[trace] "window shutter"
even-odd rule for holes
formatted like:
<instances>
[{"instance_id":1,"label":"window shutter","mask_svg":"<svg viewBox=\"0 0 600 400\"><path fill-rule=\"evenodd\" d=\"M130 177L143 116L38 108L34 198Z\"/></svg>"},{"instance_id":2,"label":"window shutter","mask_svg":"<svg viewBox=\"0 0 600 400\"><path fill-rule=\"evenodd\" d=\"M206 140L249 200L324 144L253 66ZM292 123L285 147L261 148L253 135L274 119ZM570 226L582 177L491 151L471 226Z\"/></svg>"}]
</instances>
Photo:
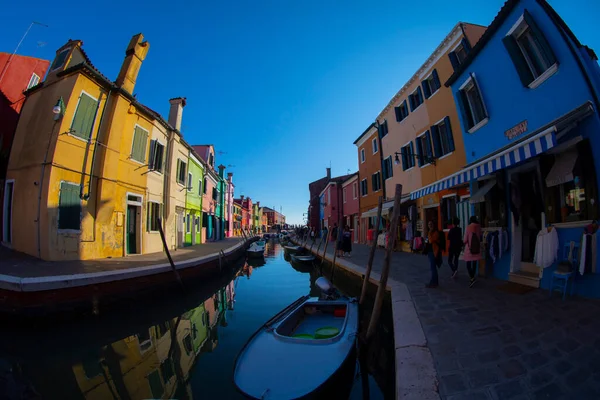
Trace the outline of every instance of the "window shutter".
<instances>
[{"instance_id":1,"label":"window shutter","mask_svg":"<svg viewBox=\"0 0 600 400\"><path fill-rule=\"evenodd\" d=\"M455 52L450 52L448 55L452 66L455 71L457 71L459 68L459 63L456 55Z\"/></svg>"},{"instance_id":2,"label":"window shutter","mask_svg":"<svg viewBox=\"0 0 600 400\"><path fill-rule=\"evenodd\" d=\"M148 135L148 132L140 127L136 126L134 130L134 134L132 150L131 158L137 161L141 162L145 162L146 158L146 151Z\"/></svg>"},{"instance_id":3,"label":"window shutter","mask_svg":"<svg viewBox=\"0 0 600 400\"><path fill-rule=\"evenodd\" d=\"M517 44L515 39L512 35L508 35L502 39L503 43L506 48L508 53L511 58L523 86L527 87L534 79L531 71L528 66L526 61L520 49Z\"/></svg>"},{"instance_id":4,"label":"window shutter","mask_svg":"<svg viewBox=\"0 0 600 400\"><path fill-rule=\"evenodd\" d=\"M61 182L60 188L59 205L59 212L58 229L67 229L80 230L81 206L79 195L79 185L66 182Z\"/></svg>"},{"instance_id":5,"label":"window shutter","mask_svg":"<svg viewBox=\"0 0 600 400\"><path fill-rule=\"evenodd\" d=\"M387 135L389 131L388 128L388 123L386 119L384 122L384 128L385 132L384 135Z\"/></svg>"},{"instance_id":6,"label":"window shutter","mask_svg":"<svg viewBox=\"0 0 600 400\"><path fill-rule=\"evenodd\" d=\"M393 165L392 158L391 154L388 158L388 178L393 177Z\"/></svg>"},{"instance_id":7,"label":"window shutter","mask_svg":"<svg viewBox=\"0 0 600 400\"><path fill-rule=\"evenodd\" d=\"M463 89L457 92L457 96L459 99L458 104L462 115L463 121L463 127L465 132L474 126L473 117L470 112L467 97Z\"/></svg>"},{"instance_id":8,"label":"window shutter","mask_svg":"<svg viewBox=\"0 0 600 400\"><path fill-rule=\"evenodd\" d=\"M463 37L462 41L461 39L461 43L467 54L471 51L471 46L469 42L466 38Z\"/></svg>"},{"instance_id":9,"label":"window shutter","mask_svg":"<svg viewBox=\"0 0 600 400\"><path fill-rule=\"evenodd\" d=\"M442 156L442 152L439 134L439 128L437 125L433 125L432 127L431 125L431 135L433 142L433 149L435 157L438 158Z\"/></svg>"},{"instance_id":10,"label":"window shutter","mask_svg":"<svg viewBox=\"0 0 600 400\"><path fill-rule=\"evenodd\" d=\"M527 10L525 10L523 16L525 21L538 41L538 43L547 57L551 65L557 62L555 55L551 47L546 39L544 34L539 28L535 21Z\"/></svg>"},{"instance_id":11,"label":"window shutter","mask_svg":"<svg viewBox=\"0 0 600 400\"><path fill-rule=\"evenodd\" d=\"M375 174L373 174L372 177L372 190L374 191L376 190L375 181Z\"/></svg>"},{"instance_id":12,"label":"window shutter","mask_svg":"<svg viewBox=\"0 0 600 400\"><path fill-rule=\"evenodd\" d=\"M423 80L421 84L422 86L425 98L427 99L430 97L431 93L428 81L426 78L425 80Z\"/></svg>"},{"instance_id":13,"label":"window shutter","mask_svg":"<svg viewBox=\"0 0 600 400\"><path fill-rule=\"evenodd\" d=\"M422 137L418 137L420 138L417 138L416 148L417 152L418 166L420 167L424 164L423 159L424 154L423 147L423 141Z\"/></svg>"},{"instance_id":14,"label":"window shutter","mask_svg":"<svg viewBox=\"0 0 600 400\"><path fill-rule=\"evenodd\" d=\"M156 169L155 168L155 167L157 160L157 141L155 140L151 140L150 145L149 160L149 164L148 166L150 170Z\"/></svg>"},{"instance_id":15,"label":"window shutter","mask_svg":"<svg viewBox=\"0 0 600 400\"><path fill-rule=\"evenodd\" d=\"M425 154L429 159L433 158L432 149L432 144L431 135L430 131L427 131L425 135L426 139L426 149Z\"/></svg>"},{"instance_id":16,"label":"window shutter","mask_svg":"<svg viewBox=\"0 0 600 400\"><path fill-rule=\"evenodd\" d=\"M455 151L455 144L454 142L452 130L450 122L450 118L448 116L444 118L444 120L446 127L446 132L449 146L449 150L450 152Z\"/></svg>"},{"instance_id":17,"label":"window shutter","mask_svg":"<svg viewBox=\"0 0 600 400\"><path fill-rule=\"evenodd\" d=\"M438 74L436 69L434 69L432 73L434 83L435 87L435 90L438 90L441 86L441 85Z\"/></svg>"},{"instance_id":18,"label":"window shutter","mask_svg":"<svg viewBox=\"0 0 600 400\"><path fill-rule=\"evenodd\" d=\"M478 92L482 107L483 110L485 115L485 119L489 117L482 93L478 84L478 83L473 75L471 75L474 85L475 89Z\"/></svg>"},{"instance_id":19,"label":"window shutter","mask_svg":"<svg viewBox=\"0 0 600 400\"><path fill-rule=\"evenodd\" d=\"M400 122L402 120L400 107L399 106L394 108L395 110L395 114L397 122Z\"/></svg>"},{"instance_id":20,"label":"window shutter","mask_svg":"<svg viewBox=\"0 0 600 400\"><path fill-rule=\"evenodd\" d=\"M411 112L414 111L415 105L414 106L414 101L412 100L414 100L412 95L409 95L408 99L410 104L410 110Z\"/></svg>"},{"instance_id":21,"label":"window shutter","mask_svg":"<svg viewBox=\"0 0 600 400\"><path fill-rule=\"evenodd\" d=\"M177 163L177 167L176 178L178 182L180 174L181 166L181 162L178 158Z\"/></svg>"},{"instance_id":22,"label":"window shutter","mask_svg":"<svg viewBox=\"0 0 600 400\"><path fill-rule=\"evenodd\" d=\"M424 99L423 98L423 93L420 86L419 85L417 92L418 94L419 104L423 103Z\"/></svg>"},{"instance_id":23,"label":"window shutter","mask_svg":"<svg viewBox=\"0 0 600 400\"><path fill-rule=\"evenodd\" d=\"M72 134L78 137L88 140L90 139L92 127L96 113L98 101L83 93L80 96L79 101L71 127Z\"/></svg>"},{"instance_id":24,"label":"window shutter","mask_svg":"<svg viewBox=\"0 0 600 400\"><path fill-rule=\"evenodd\" d=\"M410 155L411 153L410 161L410 165L412 168L415 164L415 160L414 155L415 154L414 150L414 146L412 140L410 143Z\"/></svg>"}]
</instances>

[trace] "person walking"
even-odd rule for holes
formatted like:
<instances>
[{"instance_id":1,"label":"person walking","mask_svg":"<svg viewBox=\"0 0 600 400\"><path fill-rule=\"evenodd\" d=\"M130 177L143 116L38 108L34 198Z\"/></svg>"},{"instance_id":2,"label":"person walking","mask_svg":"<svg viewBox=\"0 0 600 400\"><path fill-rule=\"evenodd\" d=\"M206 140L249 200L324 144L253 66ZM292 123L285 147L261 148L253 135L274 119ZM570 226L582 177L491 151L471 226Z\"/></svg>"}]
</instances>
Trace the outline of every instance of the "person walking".
<instances>
[{"instance_id":1,"label":"person walking","mask_svg":"<svg viewBox=\"0 0 600 400\"><path fill-rule=\"evenodd\" d=\"M481 228L476 216L471 216L469 225L467 227L464 235L463 242L466 245L463 257L466 262L467 269L470 277L470 283L469 287L472 288L476 282L476 271L477 263L481 258Z\"/></svg>"},{"instance_id":2,"label":"person walking","mask_svg":"<svg viewBox=\"0 0 600 400\"><path fill-rule=\"evenodd\" d=\"M448 256L448 263L452 271L452 278L454 279L457 277L459 257L464 245L462 235L462 230L460 227L460 218L455 217L453 221L453 226L450 230L448 234L449 247Z\"/></svg>"},{"instance_id":3,"label":"person walking","mask_svg":"<svg viewBox=\"0 0 600 400\"><path fill-rule=\"evenodd\" d=\"M351 235L350 229L348 225L346 225L344 229L342 241L342 247L344 256L350 257L350 254L352 250Z\"/></svg>"},{"instance_id":4,"label":"person walking","mask_svg":"<svg viewBox=\"0 0 600 400\"><path fill-rule=\"evenodd\" d=\"M428 233L426 249L427 254L429 262L431 273L431 278L429 284L426 285L426 288L437 288L439 284L438 279L438 266L441 265L442 255L442 250L440 247L440 233L437 229L435 225L434 221L428 221Z\"/></svg>"}]
</instances>

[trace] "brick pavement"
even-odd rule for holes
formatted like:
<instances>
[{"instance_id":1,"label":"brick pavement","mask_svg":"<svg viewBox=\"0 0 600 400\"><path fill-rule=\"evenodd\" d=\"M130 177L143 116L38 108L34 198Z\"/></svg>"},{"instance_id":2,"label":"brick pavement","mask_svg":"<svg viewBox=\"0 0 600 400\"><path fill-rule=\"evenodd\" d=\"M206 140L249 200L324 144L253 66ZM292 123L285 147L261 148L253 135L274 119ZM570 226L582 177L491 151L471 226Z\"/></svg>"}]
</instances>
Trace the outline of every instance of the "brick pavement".
<instances>
[{"instance_id":1,"label":"brick pavement","mask_svg":"<svg viewBox=\"0 0 600 400\"><path fill-rule=\"evenodd\" d=\"M503 292L496 288L505 282L492 279L480 279L474 288L468 289L468 277L464 263L460 263L458 280L454 281L450 278L450 268L445 264L440 270L440 288L427 290L424 286L430 278L426 256L404 253L394 253L389 277L407 285L413 301L437 370L440 398L449 400L468 399L600 399L600 301L587 299L569 298L563 303L557 293L550 299L547 291L535 290L522 295ZM347 260L362 267L367 265L369 247L354 244L352 257ZM373 270L379 273L383 260L383 250L377 250Z\"/></svg>"}]
</instances>

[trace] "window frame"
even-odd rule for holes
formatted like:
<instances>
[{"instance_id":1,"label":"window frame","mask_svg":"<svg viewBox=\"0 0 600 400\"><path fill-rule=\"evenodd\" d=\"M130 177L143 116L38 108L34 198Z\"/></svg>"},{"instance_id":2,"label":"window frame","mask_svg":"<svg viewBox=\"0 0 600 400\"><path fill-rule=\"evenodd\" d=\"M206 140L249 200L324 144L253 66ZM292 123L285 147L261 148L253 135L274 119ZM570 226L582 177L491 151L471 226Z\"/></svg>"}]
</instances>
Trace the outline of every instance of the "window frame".
<instances>
[{"instance_id":1,"label":"window frame","mask_svg":"<svg viewBox=\"0 0 600 400\"><path fill-rule=\"evenodd\" d=\"M61 212L60 208L60 203L61 195L63 190L61 185L66 184L75 187L79 190L81 190L81 185L79 184L64 180L61 180L59 184L59 198L57 210L58 215L57 220L57 233L81 233L81 226L83 209L82 200L78 195L79 203L79 229L67 228L60 228Z\"/></svg>"},{"instance_id":2,"label":"window frame","mask_svg":"<svg viewBox=\"0 0 600 400\"><path fill-rule=\"evenodd\" d=\"M402 153L405 148L407 151L405 155L407 161L406 165L407 164L411 165L409 166L411 167L405 168L405 163L402 162L403 161L401 158L402 167L403 171L408 171L413 169L416 165L416 160L413 151L414 149L412 145L412 141L408 141L405 145L401 146L400 152L402 156Z\"/></svg>"},{"instance_id":3,"label":"window frame","mask_svg":"<svg viewBox=\"0 0 600 400\"><path fill-rule=\"evenodd\" d=\"M459 88L459 92L463 92L464 96L467 100L467 104L462 104L463 109L466 111L466 106L468 106L471 114L471 118L473 119L474 125L467 129L467 133L472 134L483 126L486 125L489 120L489 114L478 83L476 77L474 73L472 73ZM467 95L466 90L471 89L471 88L475 89L478 93L484 113L484 118L476 123L475 122L473 111L471 104ZM459 95L460 99L462 103L462 95Z\"/></svg>"},{"instance_id":4,"label":"window frame","mask_svg":"<svg viewBox=\"0 0 600 400\"><path fill-rule=\"evenodd\" d=\"M368 185L367 178L365 178L361 180L361 189L360 187L361 193L361 197L366 197L368 194ZM363 185L363 181L364 183L364 188Z\"/></svg>"},{"instance_id":5,"label":"window frame","mask_svg":"<svg viewBox=\"0 0 600 400\"><path fill-rule=\"evenodd\" d=\"M150 137L150 133L147 129L136 123L135 125L134 123L134 131L132 136L132 140L130 150L131 148L129 159L130 160L141 165L147 165L146 160L146 154L148 150L148 138ZM136 128L140 128L142 130L146 132L146 141L143 153L143 160L141 161L134 158L134 148L136 133Z\"/></svg>"},{"instance_id":6,"label":"window frame","mask_svg":"<svg viewBox=\"0 0 600 400\"><path fill-rule=\"evenodd\" d=\"M39 76L34 72L33 72L30 78L30 80L27 86L26 90L27 90L39 84L41 77ZM34 79L35 76L37 78L37 82L36 80L35 84L32 84L32 82Z\"/></svg>"},{"instance_id":7,"label":"window frame","mask_svg":"<svg viewBox=\"0 0 600 400\"><path fill-rule=\"evenodd\" d=\"M378 153L378 140L377 138L373 138L371 143L372 145L372 149L373 153L372 153L373 155Z\"/></svg>"},{"instance_id":8,"label":"window frame","mask_svg":"<svg viewBox=\"0 0 600 400\"><path fill-rule=\"evenodd\" d=\"M353 182L352 186L353 188L353 199L357 199L358 197L358 182Z\"/></svg>"},{"instance_id":9,"label":"window frame","mask_svg":"<svg viewBox=\"0 0 600 400\"><path fill-rule=\"evenodd\" d=\"M97 115L99 104L99 100L84 90L82 90L78 98L76 107L72 117L69 125L69 129L67 133L69 136L84 142L88 144L91 140L94 129L95 121ZM80 136L76 135L72 133L73 123L75 122L75 118L80 105L81 98L84 94L96 102L96 109L90 131L89 138L86 139Z\"/></svg>"},{"instance_id":10,"label":"window frame","mask_svg":"<svg viewBox=\"0 0 600 400\"><path fill-rule=\"evenodd\" d=\"M59 59L59 58L62 54L67 53L64 59L60 65L54 66L54 62L53 63L50 68L51 68L49 72L53 72L59 69L65 65L67 60L68 54L71 50L71 47L68 47L57 54L54 60L55 61Z\"/></svg>"},{"instance_id":11,"label":"window frame","mask_svg":"<svg viewBox=\"0 0 600 400\"><path fill-rule=\"evenodd\" d=\"M429 96L426 95L424 88L423 89L423 94L426 100L431 98L440 90L441 86L441 82L439 79L439 75L436 68L433 68L431 72L422 80L422 85L427 85L429 90ZM436 77L439 84L433 91L433 87L436 86Z\"/></svg>"},{"instance_id":12,"label":"window frame","mask_svg":"<svg viewBox=\"0 0 600 400\"><path fill-rule=\"evenodd\" d=\"M160 145L162 148L161 158L160 169L157 169L156 165L156 160L152 160L157 151L150 151L148 159L149 170L162 175L164 172L164 167L165 161L164 156L165 154L166 144L163 144L158 138L154 138L150 140L150 150L152 150L152 142L155 142L155 150L157 145ZM149 166L152 165L152 167Z\"/></svg>"},{"instance_id":13,"label":"window frame","mask_svg":"<svg viewBox=\"0 0 600 400\"><path fill-rule=\"evenodd\" d=\"M402 123L409 116L410 112L408 103L408 99L404 99L399 105L395 107L396 117L396 119L398 123Z\"/></svg>"},{"instance_id":14,"label":"window frame","mask_svg":"<svg viewBox=\"0 0 600 400\"><path fill-rule=\"evenodd\" d=\"M203 190L203 183L202 179L199 179L198 182L199 185L198 196L202 196L203 192L204 188Z\"/></svg>"},{"instance_id":15,"label":"window frame","mask_svg":"<svg viewBox=\"0 0 600 400\"><path fill-rule=\"evenodd\" d=\"M365 149L363 148L360 149L361 164L365 162L366 160L365 153Z\"/></svg>"},{"instance_id":16,"label":"window frame","mask_svg":"<svg viewBox=\"0 0 600 400\"><path fill-rule=\"evenodd\" d=\"M412 97L413 101L413 105L414 103L414 96L418 97L421 101L417 106L413 108L411 112L413 112L413 113L420 107L424 104L424 99L425 101L422 91L420 83L415 90L408 95L409 100L409 104ZM419 92L421 93L421 96L418 96Z\"/></svg>"},{"instance_id":17,"label":"window frame","mask_svg":"<svg viewBox=\"0 0 600 400\"><path fill-rule=\"evenodd\" d=\"M190 171L188 171L187 176L187 182L186 187L188 192L192 192L193 188L193 173Z\"/></svg>"},{"instance_id":18,"label":"window frame","mask_svg":"<svg viewBox=\"0 0 600 400\"><path fill-rule=\"evenodd\" d=\"M418 167L423 168L428 166L432 164L428 159L433 159L434 155L433 146L430 130L428 129L423 132L415 138L416 142L416 148L418 149L420 143L421 146L421 155L417 150L417 156L422 158L421 159L422 164ZM423 145L423 139L425 142L429 141L429 146L430 152L424 152ZM427 135L430 135L428 141Z\"/></svg>"},{"instance_id":19,"label":"window frame","mask_svg":"<svg viewBox=\"0 0 600 400\"><path fill-rule=\"evenodd\" d=\"M185 187L186 181L185 177L187 172L187 163L182 160L183 159L177 158L176 179L177 184L183 187ZM184 178L183 181L180 181L180 177L182 169L180 167L182 164L184 173L183 174Z\"/></svg>"},{"instance_id":20,"label":"window frame","mask_svg":"<svg viewBox=\"0 0 600 400\"><path fill-rule=\"evenodd\" d=\"M381 171L378 171L372 174L372 188L374 194L382 189L382 176ZM373 184L375 182L374 177L376 176L378 177L377 182L377 188L376 190Z\"/></svg>"},{"instance_id":21,"label":"window frame","mask_svg":"<svg viewBox=\"0 0 600 400\"><path fill-rule=\"evenodd\" d=\"M343 202L343 203L347 203L347 191L345 186L342 190Z\"/></svg>"},{"instance_id":22,"label":"window frame","mask_svg":"<svg viewBox=\"0 0 600 400\"><path fill-rule=\"evenodd\" d=\"M430 128L432 139L432 146L434 146L432 150L434 156L436 160L439 160L445 158L454 153L455 149L451 149L451 145L448 139L448 135L452 135L451 127L446 120L446 119L450 117L446 116L435 123L430 127L436 127L436 133ZM446 142L448 146L448 151L444 153L442 146L443 141L442 140L442 135L439 128L442 125L446 127L446 132L445 134L446 138ZM435 148L433 137L434 133L438 135L438 139L440 142L440 147L443 153L439 156L435 154Z\"/></svg>"},{"instance_id":23,"label":"window frame","mask_svg":"<svg viewBox=\"0 0 600 400\"><path fill-rule=\"evenodd\" d=\"M192 222L191 218L191 214L187 213L189 214L186 214L186 222L185 220L186 226L186 234L191 234L191 226Z\"/></svg>"},{"instance_id":24,"label":"window frame","mask_svg":"<svg viewBox=\"0 0 600 400\"><path fill-rule=\"evenodd\" d=\"M150 217L155 217L154 213L151 207L155 205L158 206L158 218L162 218L162 204L156 201L150 200L148 200L147 205L147 210L146 231L149 233L158 233L159 231L158 227L159 223L157 220L157 229L152 229L152 218Z\"/></svg>"},{"instance_id":25,"label":"window frame","mask_svg":"<svg viewBox=\"0 0 600 400\"><path fill-rule=\"evenodd\" d=\"M385 174L383 174L383 180L386 181L393 177L393 166L392 155L387 156L383 161Z\"/></svg>"}]
</instances>

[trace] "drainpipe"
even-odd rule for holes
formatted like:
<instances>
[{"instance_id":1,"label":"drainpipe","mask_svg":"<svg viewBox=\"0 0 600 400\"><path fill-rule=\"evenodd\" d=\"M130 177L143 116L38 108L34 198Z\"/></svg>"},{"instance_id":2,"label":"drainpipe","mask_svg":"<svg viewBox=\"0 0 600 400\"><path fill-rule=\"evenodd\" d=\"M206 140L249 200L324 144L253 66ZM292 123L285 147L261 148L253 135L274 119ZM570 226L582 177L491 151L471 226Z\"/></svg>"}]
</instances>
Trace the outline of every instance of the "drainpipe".
<instances>
[{"instance_id":1,"label":"drainpipe","mask_svg":"<svg viewBox=\"0 0 600 400\"><path fill-rule=\"evenodd\" d=\"M106 100L103 108L99 123L98 132L96 138L96 143L93 150L90 177L90 182L88 186L88 191L84 196L83 191L83 187L81 188L80 195L81 200L88 200L90 197L92 192L91 188L94 171L96 160L96 152L98 147L99 137L102 130L102 123L103 125L106 110L112 91L110 88L106 96ZM91 126L93 127L96 119L97 112L95 116ZM98 108L101 100L101 98L98 103ZM94 219L94 226L95 224L95 217ZM97 212L97 206L96 209Z\"/></svg>"},{"instance_id":2,"label":"drainpipe","mask_svg":"<svg viewBox=\"0 0 600 400\"><path fill-rule=\"evenodd\" d=\"M36 220L37 224L37 238L38 256L41 260L41 228L40 224L41 208L42 195L44 183L45 167L47 163L47 159L49 151L52 141L53 134L56 127L60 119L62 119L62 115L60 118L56 119L52 127L48 142L47 148L45 154L44 160L42 164L41 174L39 184L38 203L38 207Z\"/></svg>"},{"instance_id":3,"label":"drainpipe","mask_svg":"<svg viewBox=\"0 0 600 400\"><path fill-rule=\"evenodd\" d=\"M383 177L383 155L382 142L382 138L380 135L380 125L377 119L375 121L375 125L377 128L378 133L377 134L379 141L379 146L380 148L378 152L379 153L380 163L380 168L382 191L384 202L387 200L386 192L386 188L385 181Z\"/></svg>"}]
</instances>

